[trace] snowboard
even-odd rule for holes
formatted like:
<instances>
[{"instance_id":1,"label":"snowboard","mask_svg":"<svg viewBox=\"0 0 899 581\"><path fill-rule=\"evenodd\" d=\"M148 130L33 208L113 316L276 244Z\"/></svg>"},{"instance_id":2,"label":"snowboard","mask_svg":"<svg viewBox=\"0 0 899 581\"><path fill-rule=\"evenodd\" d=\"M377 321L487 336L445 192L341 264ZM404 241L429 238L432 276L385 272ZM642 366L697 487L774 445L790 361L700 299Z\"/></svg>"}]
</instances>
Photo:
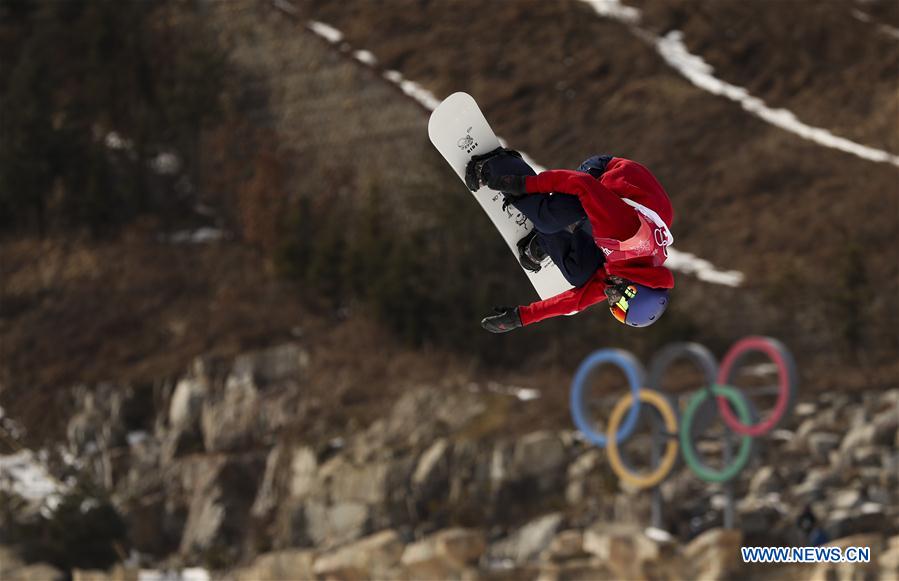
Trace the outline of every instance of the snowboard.
<instances>
[{"instance_id":1,"label":"snowboard","mask_svg":"<svg viewBox=\"0 0 899 581\"><path fill-rule=\"evenodd\" d=\"M500 141L489 125L473 97L463 92L457 92L444 99L429 117L428 131L430 140L460 178L464 185L466 167L472 156L487 153L501 146ZM474 193L474 197L488 216L517 260L518 256L517 242L532 230L533 224L511 205L503 209L503 195L484 186ZM556 265L547 257L541 264L540 272L532 272L522 268L541 299L546 299L572 288Z\"/></svg>"}]
</instances>

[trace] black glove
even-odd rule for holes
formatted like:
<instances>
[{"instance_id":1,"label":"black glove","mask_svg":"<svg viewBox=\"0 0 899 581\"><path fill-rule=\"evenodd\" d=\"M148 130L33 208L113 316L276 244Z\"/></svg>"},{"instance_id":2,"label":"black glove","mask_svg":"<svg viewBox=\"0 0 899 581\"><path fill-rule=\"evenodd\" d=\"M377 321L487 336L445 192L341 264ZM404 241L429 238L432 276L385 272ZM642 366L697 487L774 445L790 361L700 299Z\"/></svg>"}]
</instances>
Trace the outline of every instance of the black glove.
<instances>
[{"instance_id":1,"label":"black glove","mask_svg":"<svg viewBox=\"0 0 899 581\"><path fill-rule=\"evenodd\" d=\"M525 194L525 182L526 176L522 175L513 175L493 176L485 173L486 184L490 189L500 191L509 194Z\"/></svg>"},{"instance_id":2,"label":"black glove","mask_svg":"<svg viewBox=\"0 0 899 581\"><path fill-rule=\"evenodd\" d=\"M497 314L482 319L481 326L486 330L493 333L504 333L513 330L522 326L521 320L518 311L518 307L495 307L494 310Z\"/></svg>"},{"instance_id":3,"label":"black glove","mask_svg":"<svg viewBox=\"0 0 899 581\"><path fill-rule=\"evenodd\" d=\"M624 278L612 275L605 279L606 287L604 290L609 306L617 303L622 297L633 298L628 295L627 287L633 283Z\"/></svg>"},{"instance_id":4,"label":"black glove","mask_svg":"<svg viewBox=\"0 0 899 581\"><path fill-rule=\"evenodd\" d=\"M487 153L473 156L466 167L465 182L467 187L474 192L485 184L492 189L501 189L489 185L488 181L490 178L490 166L488 162L492 159L499 156L509 155L521 158L521 154L517 151L499 147ZM497 176L498 179L504 176Z\"/></svg>"}]
</instances>

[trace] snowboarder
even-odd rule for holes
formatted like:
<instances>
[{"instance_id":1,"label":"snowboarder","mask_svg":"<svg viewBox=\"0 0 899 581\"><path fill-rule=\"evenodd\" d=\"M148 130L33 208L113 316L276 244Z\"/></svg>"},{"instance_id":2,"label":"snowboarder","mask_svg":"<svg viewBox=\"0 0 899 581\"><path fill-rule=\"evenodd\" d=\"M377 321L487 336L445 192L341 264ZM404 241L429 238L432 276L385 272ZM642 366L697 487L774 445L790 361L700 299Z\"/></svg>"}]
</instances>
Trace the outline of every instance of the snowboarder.
<instances>
[{"instance_id":1,"label":"snowboarder","mask_svg":"<svg viewBox=\"0 0 899 581\"><path fill-rule=\"evenodd\" d=\"M582 163L577 170L549 170L537 175L516 151L501 149L473 158L466 169L466 183L473 192L483 185L503 193L506 204L511 204L534 224L532 232L518 243L520 263L525 269L537 271L548 254L574 288L550 298L519 307L496 307L496 314L482 319L482 327L491 332L502 333L558 315L573 314L607 298L615 320L630 326L645 327L659 320L669 303L669 291L674 285L673 275L663 264L673 238L669 229L673 219L673 210L667 194L653 175L643 166L633 161L608 155L593 156Z\"/></svg>"}]
</instances>

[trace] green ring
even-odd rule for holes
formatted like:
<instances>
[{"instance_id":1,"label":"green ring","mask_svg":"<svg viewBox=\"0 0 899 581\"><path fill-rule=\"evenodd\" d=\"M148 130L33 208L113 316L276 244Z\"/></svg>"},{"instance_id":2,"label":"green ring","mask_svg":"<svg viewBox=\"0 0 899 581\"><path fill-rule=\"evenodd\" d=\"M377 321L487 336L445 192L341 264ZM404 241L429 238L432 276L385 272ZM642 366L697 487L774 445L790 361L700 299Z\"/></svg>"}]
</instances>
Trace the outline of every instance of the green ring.
<instances>
[{"instance_id":1,"label":"green ring","mask_svg":"<svg viewBox=\"0 0 899 581\"><path fill-rule=\"evenodd\" d=\"M693 419L696 412L705 399L709 397L709 390L703 389L693 395L689 401L683 415L679 437L684 459L689 468L703 481L718 483L725 482L735 477L746 465L750 459L752 438L746 434L741 437L740 447L732 463L719 470L712 469L703 464L691 440L690 435ZM735 409L740 420L745 424L751 423L751 414L747 403L741 392L736 388L730 386L714 384L710 391L716 396L722 396L729 400Z\"/></svg>"}]
</instances>

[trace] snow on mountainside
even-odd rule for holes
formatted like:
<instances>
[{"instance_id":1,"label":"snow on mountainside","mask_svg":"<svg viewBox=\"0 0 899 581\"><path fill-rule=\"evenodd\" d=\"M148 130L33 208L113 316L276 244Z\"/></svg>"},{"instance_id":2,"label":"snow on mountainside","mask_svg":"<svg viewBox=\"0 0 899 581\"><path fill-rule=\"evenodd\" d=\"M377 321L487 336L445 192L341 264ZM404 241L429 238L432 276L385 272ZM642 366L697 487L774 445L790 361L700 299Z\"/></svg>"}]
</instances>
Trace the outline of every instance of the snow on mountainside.
<instances>
[{"instance_id":1,"label":"snow on mountainside","mask_svg":"<svg viewBox=\"0 0 899 581\"><path fill-rule=\"evenodd\" d=\"M891 164L899 168L899 156L871 147L865 146L835 135L826 129L811 126L802 122L792 111L771 108L761 99L752 95L746 89L718 79L714 74L714 69L700 57L690 53L683 41L683 32L673 31L662 37L656 37L646 30L637 26L640 21L640 11L624 5L618 0L581 0L593 8L600 16L614 19L634 27L638 33L649 37L664 60L696 86L715 95L722 96L738 103L748 112L777 127L824 146L855 155L867 160Z\"/></svg>"}]
</instances>

